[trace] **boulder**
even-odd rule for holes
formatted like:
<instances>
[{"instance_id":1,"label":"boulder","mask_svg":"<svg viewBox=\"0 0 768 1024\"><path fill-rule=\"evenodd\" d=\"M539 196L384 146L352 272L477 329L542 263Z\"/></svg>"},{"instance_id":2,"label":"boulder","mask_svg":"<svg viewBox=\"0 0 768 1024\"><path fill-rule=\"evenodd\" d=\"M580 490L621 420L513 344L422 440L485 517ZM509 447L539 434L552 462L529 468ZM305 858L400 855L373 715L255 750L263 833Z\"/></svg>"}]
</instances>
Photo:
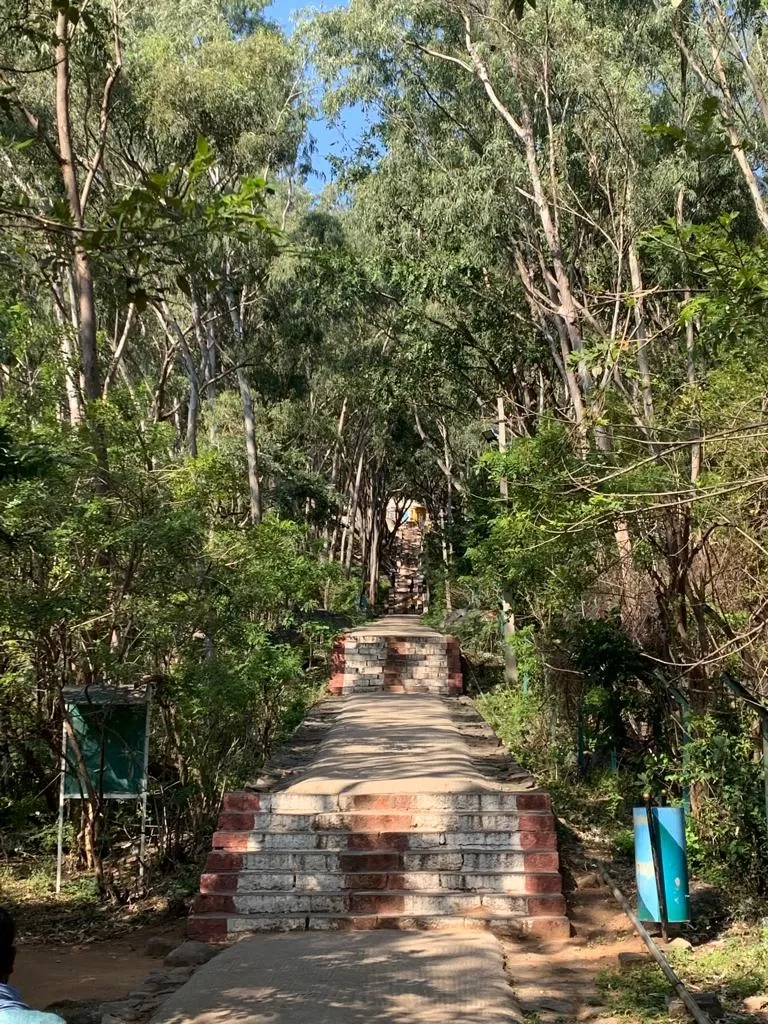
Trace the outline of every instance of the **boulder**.
<instances>
[{"instance_id":1,"label":"boulder","mask_svg":"<svg viewBox=\"0 0 768 1024\"><path fill-rule=\"evenodd\" d=\"M719 1020L725 1015L718 994L709 992L691 992L692 996L701 1009L713 1020ZM674 1019L688 1019L690 1015L682 999L676 996L669 996L667 1002L669 1016Z\"/></svg>"},{"instance_id":2,"label":"boulder","mask_svg":"<svg viewBox=\"0 0 768 1024\"><path fill-rule=\"evenodd\" d=\"M144 1012L137 1000L125 1000L114 1001L101 1004L101 1024L106 1024L105 1017L113 1017L123 1022L131 1022L140 1021L144 1016Z\"/></svg>"},{"instance_id":3,"label":"boulder","mask_svg":"<svg viewBox=\"0 0 768 1024\"><path fill-rule=\"evenodd\" d=\"M162 959L178 947L178 938L162 936L153 936L147 942L144 948L144 954L149 957Z\"/></svg>"},{"instance_id":4,"label":"boulder","mask_svg":"<svg viewBox=\"0 0 768 1024\"><path fill-rule=\"evenodd\" d=\"M167 967L196 967L206 963L221 952L221 948L202 942L190 940L175 948L165 956L164 962Z\"/></svg>"},{"instance_id":5,"label":"boulder","mask_svg":"<svg viewBox=\"0 0 768 1024\"><path fill-rule=\"evenodd\" d=\"M187 966L152 972L145 978L142 984L142 989L154 991L177 988L186 982L195 971L195 967L191 966Z\"/></svg>"},{"instance_id":6,"label":"boulder","mask_svg":"<svg viewBox=\"0 0 768 1024\"><path fill-rule=\"evenodd\" d=\"M649 952L620 952L617 957L619 969L622 971L629 971L652 962L653 958Z\"/></svg>"}]
</instances>

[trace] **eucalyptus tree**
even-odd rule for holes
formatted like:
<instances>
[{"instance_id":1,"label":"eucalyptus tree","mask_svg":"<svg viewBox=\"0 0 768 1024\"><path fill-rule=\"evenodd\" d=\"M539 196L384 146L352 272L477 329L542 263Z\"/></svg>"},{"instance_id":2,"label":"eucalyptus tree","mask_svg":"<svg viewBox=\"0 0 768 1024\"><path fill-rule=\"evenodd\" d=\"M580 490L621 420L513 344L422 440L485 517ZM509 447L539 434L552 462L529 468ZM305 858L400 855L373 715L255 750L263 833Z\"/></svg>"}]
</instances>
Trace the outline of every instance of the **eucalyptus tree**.
<instances>
[{"instance_id":1,"label":"eucalyptus tree","mask_svg":"<svg viewBox=\"0 0 768 1024\"><path fill-rule=\"evenodd\" d=\"M690 226L737 211L745 240L761 214L736 148L720 143L720 123L728 140L728 111L711 46L705 75L695 69L710 36L730 53L724 70L755 96L759 50L749 56L762 16L757 9L711 5L551 2L528 5L353 0L348 9L316 16L304 29L327 85L330 114L355 101L369 107L371 130L345 181L384 290L401 312L398 341L430 381L454 381L445 393L461 393L460 416L493 427L499 395L521 454L553 419L565 424L567 447L547 446L552 499L529 489L514 460L494 465L500 482L511 476L510 507L487 538L486 567L529 581L517 600L524 609L541 604L543 571L576 581L563 563L563 549L590 566L596 601L620 604L626 627L644 642L647 652L685 679L706 705L706 679L723 658L721 627L701 609L717 595L719 551L701 501L721 492L701 477L724 469L719 450L703 442L708 433L736 427L745 419L712 365L693 293L703 278L680 244ZM541 571L504 570L492 552L506 531L506 544L529 552ZM755 172L760 153L759 98L747 108ZM699 49L680 61L680 24L697 33ZM725 387L715 407L702 396L717 379ZM753 377L750 404L759 396L759 381ZM575 537L593 538L579 554ZM711 104L719 88L720 114Z\"/></svg>"}]
</instances>

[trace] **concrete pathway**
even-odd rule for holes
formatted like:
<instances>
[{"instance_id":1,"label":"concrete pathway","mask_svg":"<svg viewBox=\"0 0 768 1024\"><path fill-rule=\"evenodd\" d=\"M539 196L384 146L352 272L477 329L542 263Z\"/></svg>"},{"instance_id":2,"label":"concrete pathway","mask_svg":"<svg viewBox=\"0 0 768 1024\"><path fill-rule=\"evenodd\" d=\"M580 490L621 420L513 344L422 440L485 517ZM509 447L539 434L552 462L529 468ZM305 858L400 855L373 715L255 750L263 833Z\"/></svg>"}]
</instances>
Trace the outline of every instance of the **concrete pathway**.
<instances>
[{"instance_id":1,"label":"concrete pathway","mask_svg":"<svg viewBox=\"0 0 768 1024\"><path fill-rule=\"evenodd\" d=\"M402 637L421 636L440 637L444 635L423 622L422 618L417 615L388 615L361 626L346 630L344 634L351 637L386 636Z\"/></svg>"},{"instance_id":2,"label":"concrete pathway","mask_svg":"<svg viewBox=\"0 0 768 1024\"><path fill-rule=\"evenodd\" d=\"M374 1024L517 1024L522 1020L505 977L501 947L494 937L485 933L346 933L262 936L237 943L200 969L190 981L166 1002L153 1019L153 1024Z\"/></svg>"},{"instance_id":3,"label":"concrete pathway","mask_svg":"<svg viewBox=\"0 0 768 1024\"><path fill-rule=\"evenodd\" d=\"M492 788L473 765L468 746L453 721L442 697L436 695L369 693L345 697L343 708L318 751L317 756L305 774L289 788L289 792L320 794L356 793L429 793L474 791Z\"/></svg>"}]
</instances>

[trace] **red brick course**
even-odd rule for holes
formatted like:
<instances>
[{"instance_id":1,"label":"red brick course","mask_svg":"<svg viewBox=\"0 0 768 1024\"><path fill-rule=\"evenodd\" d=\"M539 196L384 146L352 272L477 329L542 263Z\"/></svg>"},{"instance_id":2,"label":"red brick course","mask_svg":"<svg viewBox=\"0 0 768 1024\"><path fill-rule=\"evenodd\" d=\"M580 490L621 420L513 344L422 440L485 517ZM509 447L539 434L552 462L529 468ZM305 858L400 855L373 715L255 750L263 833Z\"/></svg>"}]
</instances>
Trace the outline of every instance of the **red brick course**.
<instances>
[{"instance_id":1,"label":"red brick course","mask_svg":"<svg viewBox=\"0 0 768 1024\"><path fill-rule=\"evenodd\" d=\"M187 937L192 940L207 942L223 941L227 938L228 927L226 918L202 918L191 915L187 923Z\"/></svg>"},{"instance_id":2,"label":"red brick course","mask_svg":"<svg viewBox=\"0 0 768 1024\"><path fill-rule=\"evenodd\" d=\"M543 917L536 919L536 918L526 921L524 930L525 934L536 936L542 936L552 939L565 939L570 937L571 933L571 925L569 920L564 917L558 917L552 918Z\"/></svg>"},{"instance_id":3,"label":"red brick course","mask_svg":"<svg viewBox=\"0 0 768 1024\"><path fill-rule=\"evenodd\" d=\"M243 857L241 853L228 852L217 850L212 850L207 857L205 867L205 872L238 872L242 870L243 866Z\"/></svg>"},{"instance_id":4,"label":"red brick course","mask_svg":"<svg viewBox=\"0 0 768 1024\"><path fill-rule=\"evenodd\" d=\"M524 870L527 872L559 872L559 856L557 852L537 852L524 854Z\"/></svg>"},{"instance_id":5,"label":"red brick course","mask_svg":"<svg viewBox=\"0 0 768 1024\"><path fill-rule=\"evenodd\" d=\"M555 820L552 814L531 815L521 814L519 817L519 827L521 831L551 832L555 832Z\"/></svg>"},{"instance_id":6,"label":"red brick course","mask_svg":"<svg viewBox=\"0 0 768 1024\"><path fill-rule=\"evenodd\" d=\"M544 793L532 793L530 794L518 794L516 797L516 806L518 811L551 811L551 800L548 794Z\"/></svg>"},{"instance_id":7,"label":"red brick course","mask_svg":"<svg viewBox=\"0 0 768 1024\"><path fill-rule=\"evenodd\" d=\"M543 830L520 832L520 846L522 850L556 850L557 844L556 834L553 830L543 829Z\"/></svg>"},{"instance_id":8,"label":"red brick course","mask_svg":"<svg viewBox=\"0 0 768 1024\"><path fill-rule=\"evenodd\" d=\"M560 874L554 873L552 874L534 874L526 876L525 885L525 890L526 894L561 894L562 882Z\"/></svg>"},{"instance_id":9,"label":"red brick course","mask_svg":"<svg viewBox=\"0 0 768 1024\"><path fill-rule=\"evenodd\" d=\"M566 912L566 905L563 896L541 896L528 898L528 914L532 917L537 917L552 916L550 917L564 916Z\"/></svg>"},{"instance_id":10,"label":"red brick course","mask_svg":"<svg viewBox=\"0 0 768 1024\"><path fill-rule=\"evenodd\" d=\"M218 819L218 830L229 832L247 832L253 830L255 821L255 816L254 812L222 811Z\"/></svg>"},{"instance_id":11,"label":"red brick course","mask_svg":"<svg viewBox=\"0 0 768 1024\"><path fill-rule=\"evenodd\" d=\"M332 674L329 686L330 692L334 694L341 694L343 689L343 684L346 658L345 653L345 638L343 635L335 638L333 643L332 658L331 662L332 670Z\"/></svg>"},{"instance_id":12,"label":"red brick course","mask_svg":"<svg viewBox=\"0 0 768 1024\"><path fill-rule=\"evenodd\" d=\"M388 853L339 854L339 869L345 873L360 872L385 872L402 868L402 855L396 852Z\"/></svg>"},{"instance_id":13,"label":"red brick course","mask_svg":"<svg viewBox=\"0 0 768 1024\"><path fill-rule=\"evenodd\" d=\"M460 645L458 641L455 637L449 636L446 639L446 653L448 661L449 675L449 686L451 695L456 696L462 695L463 690L463 676L461 662L461 654Z\"/></svg>"},{"instance_id":14,"label":"red brick course","mask_svg":"<svg viewBox=\"0 0 768 1024\"><path fill-rule=\"evenodd\" d=\"M406 811L413 809L417 802L415 796L408 794L357 794L352 797L353 807L357 810Z\"/></svg>"},{"instance_id":15,"label":"red brick course","mask_svg":"<svg viewBox=\"0 0 768 1024\"><path fill-rule=\"evenodd\" d=\"M222 831L218 831L213 834L212 845L215 850L223 850L241 852L247 852L248 848L248 833Z\"/></svg>"},{"instance_id":16,"label":"red brick course","mask_svg":"<svg viewBox=\"0 0 768 1024\"><path fill-rule=\"evenodd\" d=\"M221 894L205 894L201 893L195 897L192 907L192 915L212 913L234 914L236 910L233 896Z\"/></svg>"},{"instance_id":17,"label":"red brick course","mask_svg":"<svg viewBox=\"0 0 768 1024\"><path fill-rule=\"evenodd\" d=\"M201 876L200 885L200 893L204 895L218 893L233 894L237 892L238 880L238 874L232 873L222 873L214 872L212 873L205 873Z\"/></svg>"},{"instance_id":18,"label":"red brick course","mask_svg":"<svg viewBox=\"0 0 768 1024\"><path fill-rule=\"evenodd\" d=\"M394 914L403 912L405 905L405 900L404 896L388 894L367 894L354 892L350 894L349 906L350 912L354 914Z\"/></svg>"},{"instance_id":19,"label":"red brick course","mask_svg":"<svg viewBox=\"0 0 768 1024\"><path fill-rule=\"evenodd\" d=\"M347 830L354 829L358 831L370 832L391 833L408 830L413 827L413 820L411 816L404 814L377 814L360 813L353 815L345 816L341 827Z\"/></svg>"},{"instance_id":20,"label":"red brick course","mask_svg":"<svg viewBox=\"0 0 768 1024\"><path fill-rule=\"evenodd\" d=\"M229 792L224 795L222 807L224 811L239 812L257 812L260 810L261 798L259 793L243 791Z\"/></svg>"},{"instance_id":21,"label":"red brick course","mask_svg":"<svg viewBox=\"0 0 768 1024\"><path fill-rule=\"evenodd\" d=\"M409 837L407 833L351 833L348 837L347 846L348 850L369 850L373 852L392 850L407 850L409 845Z\"/></svg>"}]
</instances>

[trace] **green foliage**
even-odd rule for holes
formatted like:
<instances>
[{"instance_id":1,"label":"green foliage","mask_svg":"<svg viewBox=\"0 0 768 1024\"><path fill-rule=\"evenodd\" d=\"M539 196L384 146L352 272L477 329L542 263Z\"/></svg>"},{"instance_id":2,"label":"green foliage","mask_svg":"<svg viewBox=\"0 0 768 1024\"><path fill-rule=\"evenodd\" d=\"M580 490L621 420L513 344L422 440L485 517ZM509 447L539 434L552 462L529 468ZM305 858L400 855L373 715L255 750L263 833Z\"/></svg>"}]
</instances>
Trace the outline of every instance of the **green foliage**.
<instances>
[{"instance_id":1,"label":"green foliage","mask_svg":"<svg viewBox=\"0 0 768 1024\"><path fill-rule=\"evenodd\" d=\"M386 512L416 497L430 512L424 557L435 620L461 637L481 706L522 761L536 769L587 831L590 819L618 829L628 801L651 776L697 793L693 849L700 869L723 878L741 857L755 879L762 867L751 713L736 716L717 679L724 665L760 695L768 656L763 627L766 571L766 262L764 6L523 0L467 5L420 0L367 0L306 15L289 38L255 5L219 0L157 0L118 11L112 3L5 3L0 42L0 228L0 718L9 738L0 753L0 792L47 793L57 756L62 684L156 682L159 711L151 743L165 858L180 857L209 826L223 788L244 782L300 717L327 667L333 631L386 598L398 553ZM332 160L336 179L315 196L303 180L312 153L309 67L318 73L325 113L339 119L350 104L367 111L360 142ZM502 600L516 618L513 646L521 689L495 688L504 664L498 612ZM680 707L688 703L701 718L682 763ZM55 91L54 48L67 50L67 95ZM49 843L33 819L49 808L20 811L37 846ZM64 13L73 31L55 40L56 16ZM620 775L603 771L615 753Z\"/></svg>"},{"instance_id":2,"label":"green foliage","mask_svg":"<svg viewBox=\"0 0 768 1024\"><path fill-rule=\"evenodd\" d=\"M751 995L764 992L768 986L767 958L768 950L768 932L762 928L727 937L713 948L695 949L691 952L673 952L669 954L673 966L690 990L717 990L727 1011L739 1014L741 1001ZM597 979L599 989L612 1013L625 1015L624 1019L642 1024L669 1019L665 1000L670 992L668 984L656 964L648 964L625 971L602 972Z\"/></svg>"},{"instance_id":3,"label":"green foliage","mask_svg":"<svg viewBox=\"0 0 768 1024\"><path fill-rule=\"evenodd\" d=\"M657 755L649 760L646 778L675 791L690 793L696 805L696 814L688 818L689 830L688 841L690 858L695 870L704 878L729 890L731 897L747 913L768 896L765 882L768 863L765 840L767 826L760 741L750 730L749 715L724 710L720 715L695 716L687 723L691 738L683 748L681 756Z\"/></svg>"},{"instance_id":4,"label":"green foliage","mask_svg":"<svg viewBox=\"0 0 768 1024\"><path fill-rule=\"evenodd\" d=\"M498 686L493 690L478 697L475 702L479 710L517 759L531 768L540 767L529 763L530 758L541 754L542 748L537 741L537 731L541 729L543 722L543 709L541 700L533 691L526 693L504 686Z\"/></svg>"},{"instance_id":5,"label":"green foliage","mask_svg":"<svg viewBox=\"0 0 768 1024\"><path fill-rule=\"evenodd\" d=\"M580 711L589 749L598 760L605 757L607 751L629 751L633 722L644 721L655 733L659 715L658 688L654 683L650 665L622 628L618 616L575 622L566 628L562 641L575 667L583 676L584 686L581 695Z\"/></svg>"}]
</instances>

